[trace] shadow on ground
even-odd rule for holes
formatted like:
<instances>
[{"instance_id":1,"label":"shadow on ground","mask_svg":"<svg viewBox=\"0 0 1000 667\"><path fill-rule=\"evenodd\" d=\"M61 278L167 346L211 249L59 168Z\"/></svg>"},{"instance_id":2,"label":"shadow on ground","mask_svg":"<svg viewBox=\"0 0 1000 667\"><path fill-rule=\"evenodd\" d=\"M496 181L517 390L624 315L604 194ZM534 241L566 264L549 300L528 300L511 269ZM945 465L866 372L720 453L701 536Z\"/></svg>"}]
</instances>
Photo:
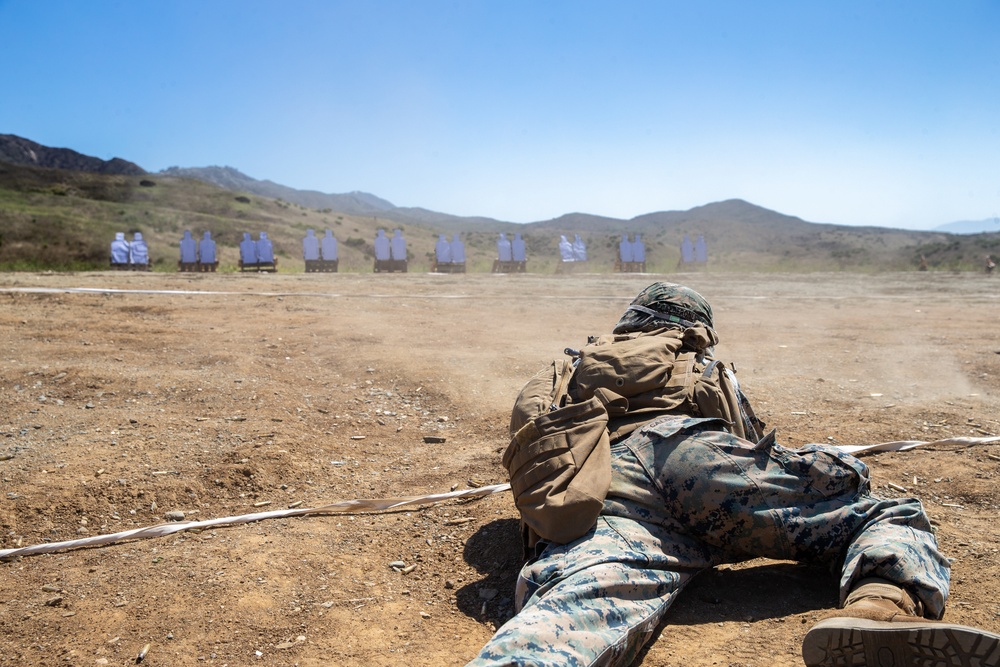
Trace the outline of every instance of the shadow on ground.
<instances>
[{"instance_id":1,"label":"shadow on ground","mask_svg":"<svg viewBox=\"0 0 1000 667\"><path fill-rule=\"evenodd\" d=\"M700 625L708 623L748 622L789 617L821 609L835 608L838 603L837 580L823 569L791 562L762 560L734 567L724 566L702 573L682 592L657 632L670 625ZM485 577L458 590L456 595L458 610L477 621L491 623L496 629L514 614L513 597L517 574L523 562L518 520L502 519L485 524L467 540L463 554L466 562Z\"/></svg>"},{"instance_id":2,"label":"shadow on ground","mask_svg":"<svg viewBox=\"0 0 1000 667\"><path fill-rule=\"evenodd\" d=\"M836 607L838 603L838 582L827 570L791 562L761 560L759 565L715 568L698 576L679 596L636 661L637 665L641 664L647 653L664 632L669 632L670 627L733 623L751 623L763 620L773 620L804 623L808 612ZM790 617L801 616L797 621Z\"/></svg>"},{"instance_id":3,"label":"shadow on ground","mask_svg":"<svg viewBox=\"0 0 1000 667\"><path fill-rule=\"evenodd\" d=\"M485 577L458 590L456 594L457 606L462 613L481 622L490 622L497 628L513 615L513 596L517 574L523 562L519 522L514 519L502 519L493 521L483 526L466 540L463 556L465 561Z\"/></svg>"}]
</instances>

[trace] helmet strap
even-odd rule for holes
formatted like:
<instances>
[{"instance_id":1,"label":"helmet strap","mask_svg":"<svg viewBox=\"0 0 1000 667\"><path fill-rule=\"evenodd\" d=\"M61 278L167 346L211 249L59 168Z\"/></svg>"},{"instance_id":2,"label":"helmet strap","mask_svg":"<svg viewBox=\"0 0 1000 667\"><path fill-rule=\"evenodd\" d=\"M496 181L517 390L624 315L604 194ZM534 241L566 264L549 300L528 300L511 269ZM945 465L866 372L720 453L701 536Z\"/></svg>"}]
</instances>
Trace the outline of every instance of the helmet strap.
<instances>
[{"instance_id":1,"label":"helmet strap","mask_svg":"<svg viewBox=\"0 0 1000 667\"><path fill-rule=\"evenodd\" d=\"M694 322L682 318L675 315L660 312L640 305L633 304L628 306L627 310L633 310L645 314L653 319L665 321L671 323L679 324L684 327L689 328L695 326Z\"/></svg>"}]
</instances>

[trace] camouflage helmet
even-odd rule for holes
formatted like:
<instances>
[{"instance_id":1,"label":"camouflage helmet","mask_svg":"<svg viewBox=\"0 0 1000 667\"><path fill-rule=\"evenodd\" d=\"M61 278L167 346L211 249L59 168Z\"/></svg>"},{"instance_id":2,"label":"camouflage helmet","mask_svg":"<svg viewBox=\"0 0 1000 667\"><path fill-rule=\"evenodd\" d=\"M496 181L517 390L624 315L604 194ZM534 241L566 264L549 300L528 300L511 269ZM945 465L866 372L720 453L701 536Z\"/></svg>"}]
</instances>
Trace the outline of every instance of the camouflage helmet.
<instances>
[{"instance_id":1,"label":"camouflage helmet","mask_svg":"<svg viewBox=\"0 0 1000 667\"><path fill-rule=\"evenodd\" d=\"M710 305L701 295L686 286L665 282L657 282L643 289L631 303L614 328L612 333L617 334L652 330L666 326L676 326L689 327L696 323L701 323L713 329L713 313Z\"/></svg>"}]
</instances>

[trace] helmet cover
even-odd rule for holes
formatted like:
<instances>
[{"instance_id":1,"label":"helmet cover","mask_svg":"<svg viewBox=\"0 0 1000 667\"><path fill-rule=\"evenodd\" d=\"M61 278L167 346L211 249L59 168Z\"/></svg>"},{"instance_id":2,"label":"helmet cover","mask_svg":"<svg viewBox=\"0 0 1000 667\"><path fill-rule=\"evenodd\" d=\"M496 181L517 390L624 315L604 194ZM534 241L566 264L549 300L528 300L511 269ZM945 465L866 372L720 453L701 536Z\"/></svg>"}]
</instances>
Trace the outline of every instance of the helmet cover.
<instances>
[{"instance_id":1,"label":"helmet cover","mask_svg":"<svg viewBox=\"0 0 1000 667\"><path fill-rule=\"evenodd\" d=\"M713 329L713 315L711 306L699 293L683 285L665 282L657 282L643 289L633 300L614 328L612 333L620 334L654 330L666 326L676 326L689 327L699 322Z\"/></svg>"}]
</instances>

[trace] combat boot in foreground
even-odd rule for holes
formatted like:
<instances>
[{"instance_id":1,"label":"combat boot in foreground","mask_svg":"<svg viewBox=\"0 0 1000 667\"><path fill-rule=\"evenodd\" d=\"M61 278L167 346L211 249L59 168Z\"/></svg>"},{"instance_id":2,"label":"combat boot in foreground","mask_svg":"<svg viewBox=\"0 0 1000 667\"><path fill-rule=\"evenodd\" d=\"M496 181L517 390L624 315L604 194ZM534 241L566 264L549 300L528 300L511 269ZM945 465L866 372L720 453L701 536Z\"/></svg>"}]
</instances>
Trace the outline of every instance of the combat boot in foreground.
<instances>
[{"instance_id":1,"label":"combat boot in foreground","mask_svg":"<svg viewBox=\"0 0 1000 667\"><path fill-rule=\"evenodd\" d=\"M844 608L833 613L809 630L803 642L802 653L805 664L809 667L994 667L1000 665L1000 636L975 628L921 618L918 603L903 589L882 580L869 579L861 582L849 595Z\"/></svg>"}]
</instances>

